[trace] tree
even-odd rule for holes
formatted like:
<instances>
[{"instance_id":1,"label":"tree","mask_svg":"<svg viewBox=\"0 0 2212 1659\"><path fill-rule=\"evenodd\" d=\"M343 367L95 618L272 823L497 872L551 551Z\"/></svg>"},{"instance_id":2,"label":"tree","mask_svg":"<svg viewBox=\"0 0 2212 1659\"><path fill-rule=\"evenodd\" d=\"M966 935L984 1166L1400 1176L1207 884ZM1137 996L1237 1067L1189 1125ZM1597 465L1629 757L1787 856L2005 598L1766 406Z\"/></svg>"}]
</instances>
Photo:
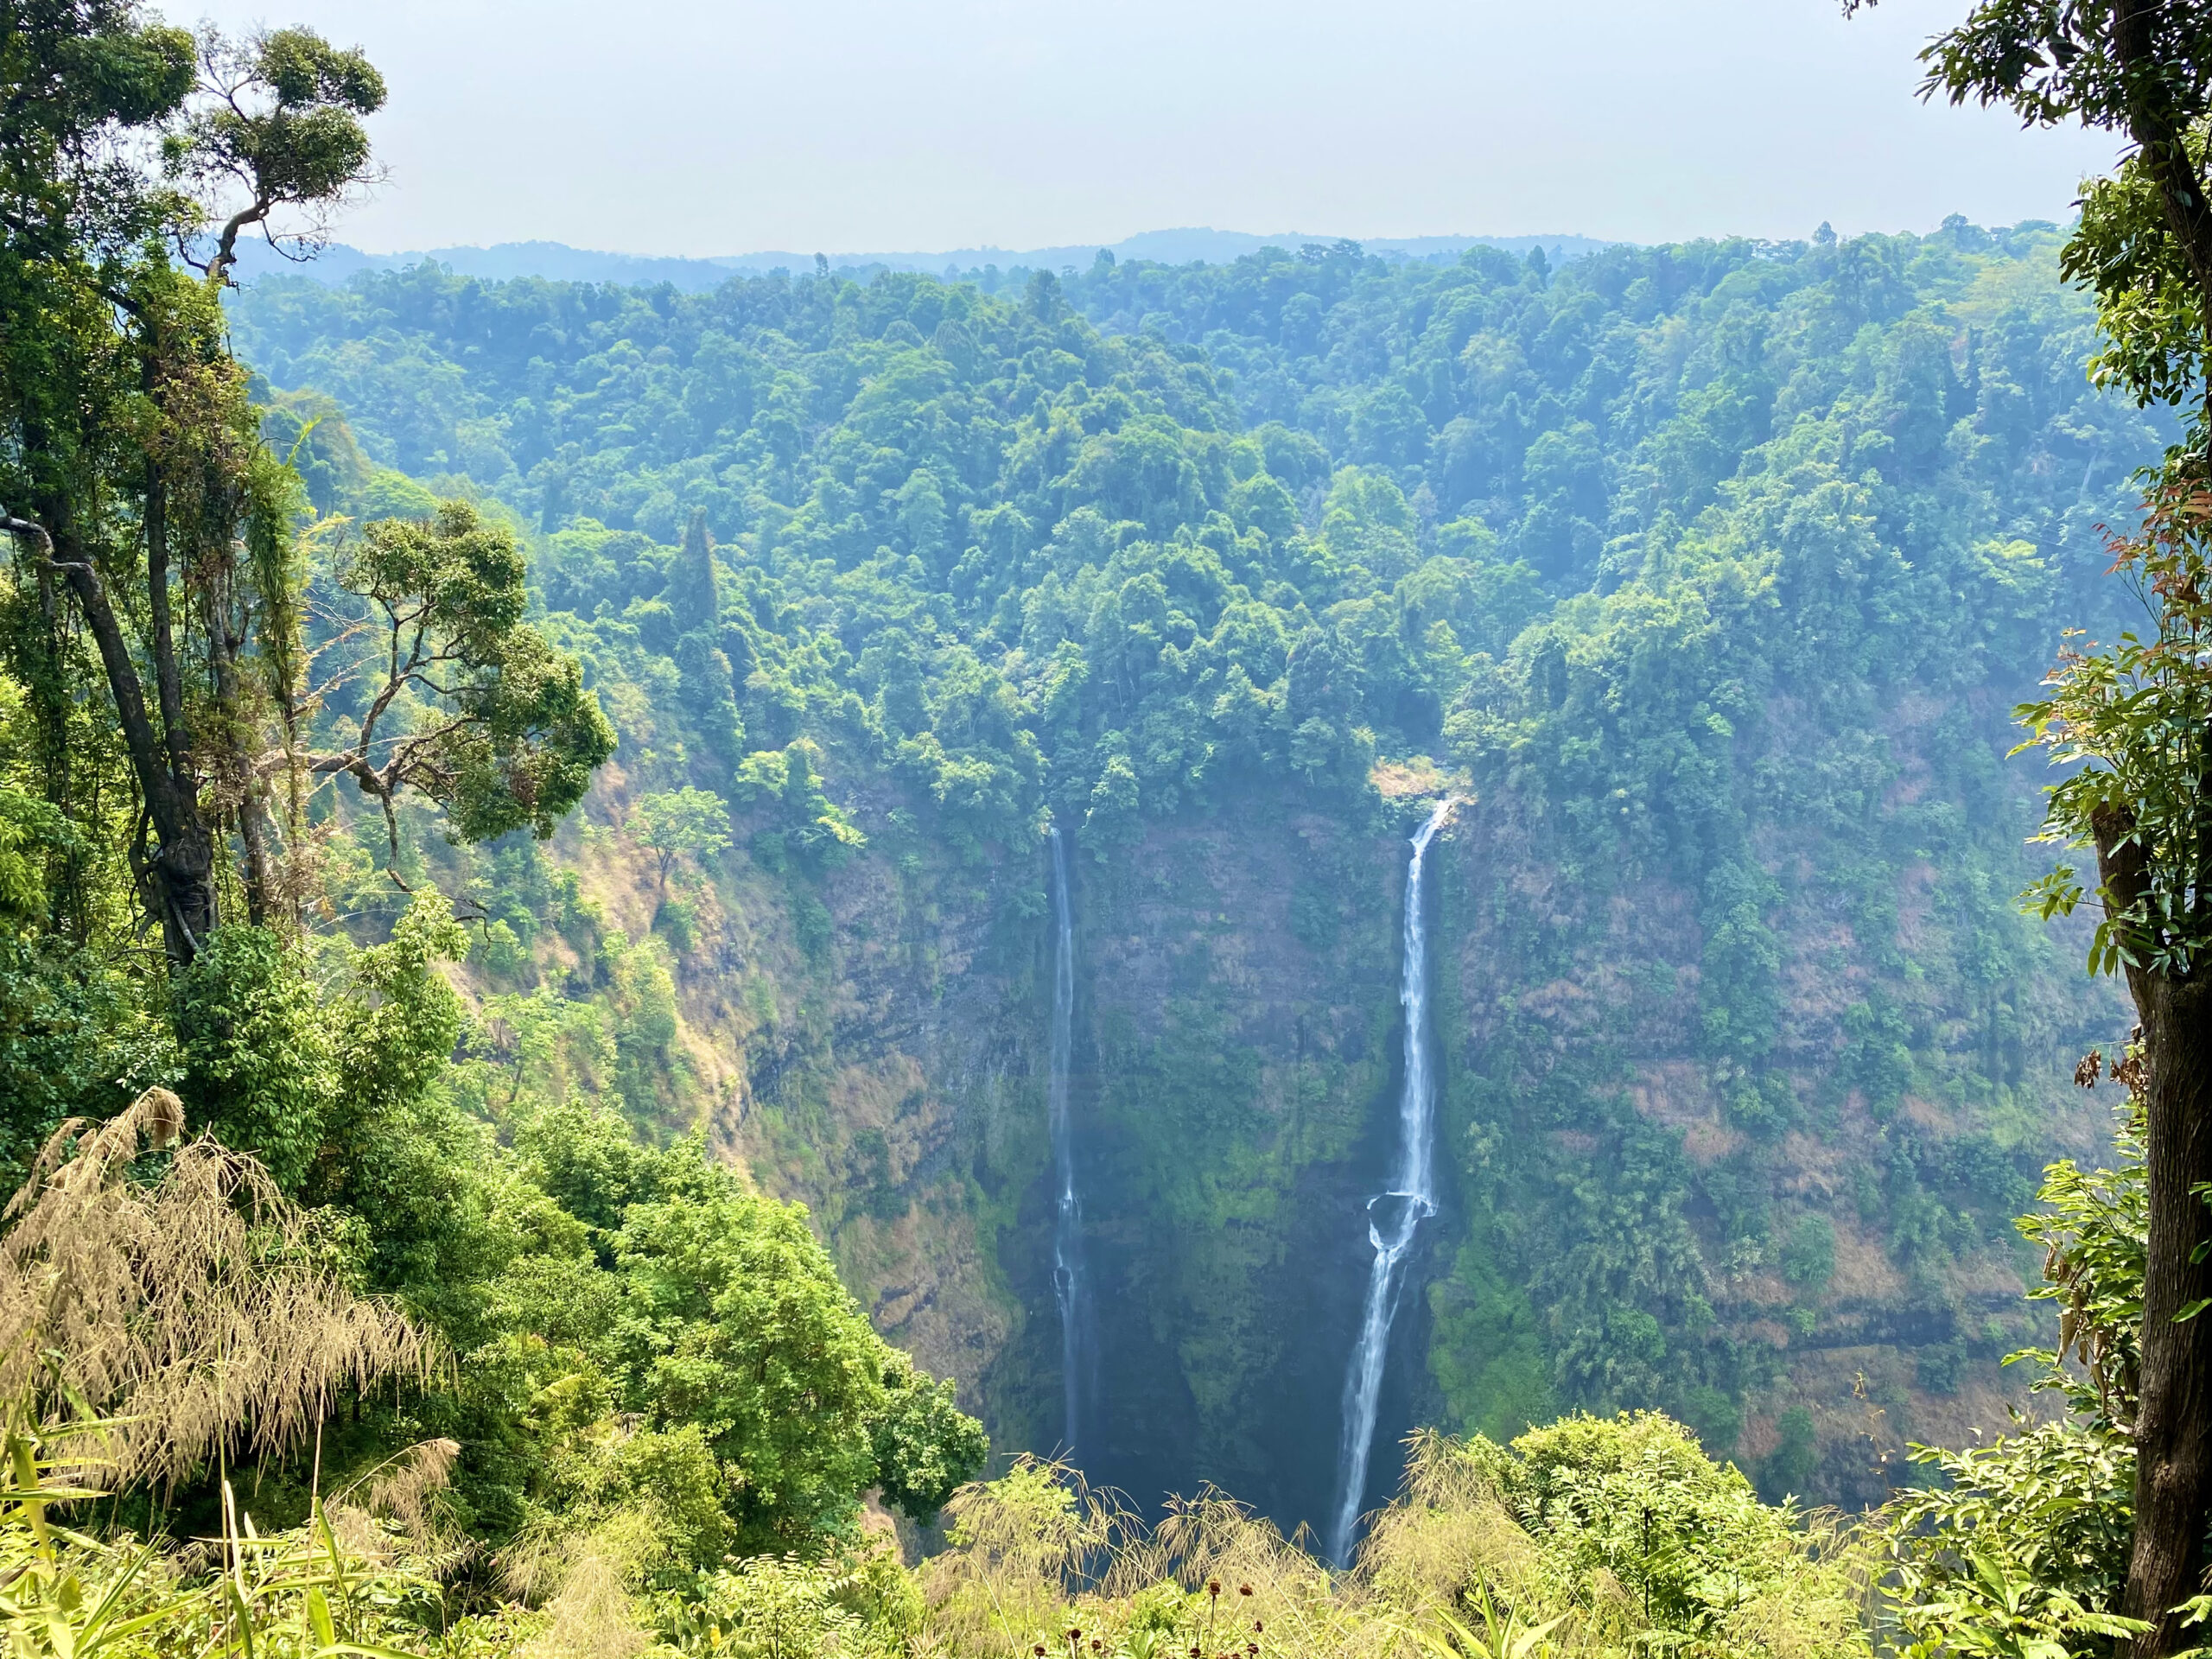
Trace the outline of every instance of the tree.
<instances>
[{"instance_id":1,"label":"tree","mask_svg":"<svg viewBox=\"0 0 2212 1659\"><path fill-rule=\"evenodd\" d=\"M740 1193L728 1179L708 1179L678 1200L631 1204L616 1246L636 1310L652 1334L652 1352L639 1364L639 1391L657 1427L702 1423L717 1459L740 1478L730 1503L746 1549L786 1548L842 1523L877 1475L874 1425L888 1402L883 1376L887 1349L837 1279L828 1255L807 1229L804 1210Z\"/></svg>"},{"instance_id":2,"label":"tree","mask_svg":"<svg viewBox=\"0 0 2212 1659\"><path fill-rule=\"evenodd\" d=\"M260 764L273 772L296 761L316 776L349 775L382 807L395 860L399 844L395 802L410 787L447 809L456 840L479 842L526 827L543 839L582 797L594 770L613 751L613 734L572 658L556 651L525 620L524 559L511 532L461 502L446 501L429 521L385 520L371 525L341 570L341 585L360 605L338 641L340 666L305 705L286 697L286 730L297 729L315 701L343 688L365 698L349 743L302 756L270 752Z\"/></svg>"},{"instance_id":3,"label":"tree","mask_svg":"<svg viewBox=\"0 0 2212 1659\"><path fill-rule=\"evenodd\" d=\"M734 784L740 800L748 804L777 802L781 810L770 816L781 820L779 833L791 850L819 865L866 845L866 836L829 796L823 785L819 765L823 751L811 739L801 737L780 751L763 750L749 754L737 769Z\"/></svg>"},{"instance_id":4,"label":"tree","mask_svg":"<svg viewBox=\"0 0 2212 1659\"><path fill-rule=\"evenodd\" d=\"M151 476L143 441L136 466L127 452L149 427L145 381L159 381L157 342L175 334L162 298L180 298L137 251L179 217L143 175L99 163L116 143L174 119L194 88L194 41L181 31L143 26L131 6L111 3L8 16L4 24L5 117L0 118L0 193L10 205L0 222L0 408L10 429L0 524L15 540L46 627L28 643L22 673L49 734L61 727L64 593L73 595L95 635L156 845L137 870L175 961L187 961L213 925L213 838L200 810L196 779L179 777L179 756L188 746L175 650L165 516L143 496ZM164 730L155 728L138 669L108 595L110 524L99 506L103 485L124 480L143 521L147 628ZM48 795L68 801L71 769L66 744L48 741Z\"/></svg>"},{"instance_id":5,"label":"tree","mask_svg":"<svg viewBox=\"0 0 2212 1659\"><path fill-rule=\"evenodd\" d=\"M877 1484L883 1501L920 1524L928 1525L957 1488L977 1475L988 1458L988 1443L980 1423L957 1410L954 1384L918 1370L905 1354L890 1349L883 1374L887 1401L872 1429Z\"/></svg>"},{"instance_id":6,"label":"tree","mask_svg":"<svg viewBox=\"0 0 2212 1659\"><path fill-rule=\"evenodd\" d=\"M656 853L660 888L665 893L668 878L676 859L685 855L703 862L731 845L728 805L713 791L688 786L679 791L650 794L640 798L632 811L631 823L638 841Z\"/></svg>"},{"instance_id":7,"label":"tree","mask_svg":"<svg viewBox=\"0 0 2212 1659\"><path fill-rule=\"evenodd\" d=\"M2124 974L2141 1024L2143 1132L2146 1228L2139 1395L2133 1428L2138 1455L2135 1542L2123 1611L2159 1624L2138 1643L2145 1656L2171 1652L2182 1639L2171 1611L2199 1587L2206 1524L2212 1520L2212 1322L2199 1317L2212 1303L2212 1212L2202 1198L2212 1176L2212 598L2207 529L2212 505L2184 456L2152 493L2143 534L2118 544L2120 566L2141 578L2157 626L2148 639L2125 635L2115 646L2069 652L2047 681L2048 695L2023 712L2054 764L2079 767L2051 791L2044 839L2096 849L2102 918L2094 938L2092 969ZM2045 914L2070 911L2084 893L2071 868L2061 866L2038 889Z\"/></svg>"},{"instance_id":8,"label":"tree","mask_svg":"<svg viewBox=\"0 0 2212 1659\"><path fill-rule=\"evenodd\" d=\"M229 924L212 931L192 963L173 976L174 1016L184 1033L185 1076L180 1081L193 1125L257 1158L283 1190L296 1193L320 1146L335 1093L328 1032L317 988L283 939L270 928Z\"/></svg>"},{"instance_id":9,"label":"tree","mask_svg":"<svg viewBox=\"0 0 2212 1659\"><path fill-rule=\"evenodd\" d=\"M662 595L674 612L678 630L686 634L700 631L712 637L718 626L718 601L713 539L707 528L704 510L694 510L677 555L671 565L667 585Z\"/></svg>"},{"instance_id":10,"label":"tree","mask_svg":"<svg viewBox=\"0 0 2212 1659\"><path fill-rule=\"evenodd\" d=\"M275 897L263 783L251 760L249 643L266 630L281 638L297 620L283 558L293 496L258 440L242 370L228 352L219 296L240 229L296 207L312 220L366 177L368 147L358 118L382 103L383 84L359 54L334 51L310 32L289 29L234 45L143 23L130 4L92 3L10 12L0 26L7 111L0 128L0 400L10 430L0 480L0 524L16 541L48 626L24 664L51 730L61 725L64 589L91 633L140 798L130 860L143 905L160 922L170 963L188 965L215 929L221 843L232 833L241 843L249 915L259 920ZM162 243L188 250L215 219L222 222L206 282L171 263ZM222 200L240 184L251 200L226 212ZM57 751L49 785L61 783L69 759ZM276 642L261 658L283 663Z\"/></svg>"},{"instance_id":11,"label":"tree","mask_svg":"<svg viewBox=\"0 0 2212 1659\"><path fill-rule=\"evenodd\" d=\"M335 48L310 30L288 28L232 42L210 32L200 41L201 100L188 119L170 136L165 154L172 171L207 190L236 188L246 197L222 222L205 270L216 283L225 283L236 262L236 238L249 227L259 227L272 247L293 258L308 257L327 242L327 212L374 180L368 140L357 118L381 109L386 95L383 79L360 51ZM305 227L279 233L271 214L285 206L306 210Z\"/></svg>"},{"instance_id":12,"label":"tree","mask_svg":"<svg viewBox=\"0 0 2212 1659\"><path fill-rule=\"evenodd\" d=\"M2145 402L2195 404L2195 425L2148 494L2143 534L2117 544L2120 567L2141 582L2154 622L2149 637L2067 653L2025 717L2054 762L2081 767L2052 791L2045 838L2096 849L2102 914L2092 966L2124 975L2141 1020L2147 1229L2136 1447L2135 1525L2123 1612L2152 1625L2136 1642L2140 1659L2176 1652L2187 1640L2176 1609L2199 1587L2212 1509L2212 1319L2196 1317L2212 1304L2212 1214L2197 1195L2212 1179L2212 666L2206 662L2212 509L2212 219L2205 133L2212 114L2212 6L2196 0L1985 0L1926 50L1929 92L2011 108L2032 124L2072 121L2119 135L2126 147L2117 172L2087 187L2081 224L2062 256L2062 272L2094 289L2107 344L2091 364L2093 376ZM2040 888L2045 914L2069 910L2084 890L2066 868Z\"/></svg>"},{"instance_id":13,"label":"tree","mask_svg":"<svg viewBox=\"0 0 2212 1659\"><path fill-rule=\"evenodd\" d=\"M1912 1456L1943 1478L1891 1512L1885 1528L1895 1568L1887 1587L1914 1651L2005 1652L2101 1650L2102 1640L2147 1633L2150 1624L2116 1614L2129 1578L2143 1307L2146 1192L2141 1152L2144 1070L2138 1050L2109 1071L2129 1090L2117 1133L2115 1167L2083 1171L2070 1159L2049 1166L2037 1198L2044 1208L2017 1223L2023 1236L2045 1250L2044 1285L2031 1294L2059 1304L2059 1344L2015 1356L2037 1364L2037 1390L2063 1395L2069 1409L1961 1452L1918 1448ZM2094 1089L2104 1075L2104 1057L2094 1050L2076 1068L2076 1082Z\"/></svg>"},{"instance_id":14,"label":"tree","mask_svg":"<svg viewBox=\"0 0 2212 1659\"><path fill-rule=\"evenodd\" d=\"M307 510L297 478L264 446L243 367L230 353L220 296L246 228L297 254L318 245L330 210L372 178L362 118L382 105L385 84L365 57L294 29L232 41L141 27L129 7L97 3L3 22L12 112L0 125L0 184L16 207L0 220L0 385L10 429L0 476L0 525L13 536L43 624L18 632L12 664L41 709L48 801L75 816L68 707L73 694L68 606L90 632L138 799L127 855L141 906L161 925L170 966L188 968L220 924L226 843L236 842L246 921L274 921L299 898L281 849L301 833L302 778L350 776L382 807L397 851L396 796L411 788L445 808L456 839L478 842L526 825L542 837L576 801L613 741L575 665L524 622L524 560L510 533L450 503L427 522L371 525L340 571L336 675L312 690L305 683L308 555L296 531ZM303 754L302 734L326 698L359 690L366 706L349 743ZM158 138L159 168L124 162ZM287 835L280 835L272 798L286 783ZM365 627L377 631L375 653L355 649Z\"/></svg>"}]
</instances>

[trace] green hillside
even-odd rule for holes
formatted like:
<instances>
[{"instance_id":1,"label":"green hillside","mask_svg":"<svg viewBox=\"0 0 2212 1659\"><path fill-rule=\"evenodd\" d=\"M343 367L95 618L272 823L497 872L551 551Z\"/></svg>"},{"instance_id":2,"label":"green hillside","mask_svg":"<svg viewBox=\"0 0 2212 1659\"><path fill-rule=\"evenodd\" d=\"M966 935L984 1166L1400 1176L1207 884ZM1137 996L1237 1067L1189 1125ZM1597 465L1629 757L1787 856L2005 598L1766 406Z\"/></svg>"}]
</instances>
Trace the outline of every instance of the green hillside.
<instances>
[{"instance_id":1,"label":"green hillside","mask_svg":"<svg viewBox=\"0 0 2212 1659\"><path fill-rule=\"evenodd\" d=\"M580 815L550 842L453 848L410 816L404 862L486 912L467 971L480 1102L598 1096L656 1137L696 1127L775 1193L800 1198L877 1328L959 1385L1003 1451L1051 1448L1060 1433L1043 1116L1049 961L1043 826L1075 834L1084 1207L1100 1255L1107 1422L1092 1474L1147 1499L1213 1478L1287 1522L1319 1516L1395 1063L1399 834L1447 786L1472 794L1439 860L1449 1205L1429 1249L1386 1418L1510 1433L1570 1407L1667 1408L1779 1492L1878 1502L1910 1438L1955 1441L1992 1418L2033 1266L2010 1228L2054 1148L2090 1147L2101 1127L2066 1097L2071 1058L2126 1022L2069 944L2017 914L2040 784L2008 721L2066 625L2118 626L2100 525L2131 522L2133 469L2158 456L2166 429L2085 383L2093 313L2056 278L2056 230L1952 224L1933 236L1613 249L1554 271L1480 248L1448 264L1382 261L1342 243L1184 269L1133 264L982 283L769 276L701 292L464 281L430 267L321 286L264 278L230 301L234 345L276 400L266 427L323 511L373 518L462 495L517 527L546 637L578 658L618 740ZM392 911L376 814L350 811L352 927Z\"/></svg>"}]
</instances>

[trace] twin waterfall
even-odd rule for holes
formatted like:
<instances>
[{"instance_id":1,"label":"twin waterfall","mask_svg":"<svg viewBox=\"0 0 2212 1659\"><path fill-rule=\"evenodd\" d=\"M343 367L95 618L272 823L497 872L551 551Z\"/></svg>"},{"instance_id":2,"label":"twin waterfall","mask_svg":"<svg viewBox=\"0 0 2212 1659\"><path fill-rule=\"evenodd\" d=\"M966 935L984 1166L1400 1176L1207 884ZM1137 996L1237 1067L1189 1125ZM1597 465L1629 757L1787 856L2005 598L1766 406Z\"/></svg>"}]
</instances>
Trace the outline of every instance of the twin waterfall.
<instances>
[{"instance_id":1,"label":"twin waterfall","mask_svg":"<svg viewBox=\"0 0 2212 1659\"><path fill-rule=\"evenodd\" d=\"M1076 1177L1070 1100L1075 977L1071 910L1065 843L1056 826L1049 831L1052 858L1052 895L1054 911L1054 975L1050 1046L1048 1118L1056 1179L1053 1283L1062 1326L1064 1427L1060 1455L1072 1461L1082 1442L1081 1429L1096 1365L1096 1315L1084 1259L1080 1202Z\"/></svg>"},{"instance_id":2,"label":"twin waterfall","mask_svg":"<svg viewBox=\"0 0 2212 1659\"><path fill-rule=\"evenodd\" d=\"M1360 1331L1344 1384L1336 1513L1326 1541L1331 1556L1339 1566L1349 1566L1366 1484L1390 1331L1403 1284L1403 1269L1420 1223L1436 1212L1433 1162L1434 1094L1429 1067L1427 957L1422 880L1426 851L1459 802L1447 796L1413 838L1404 897L1401 1001L1404 1022L1403 1079L1399 1113L1401 1147L1392 1188L1368 1204L1369 1235L1373 1251Z\"/></svg>"}]
</instances>

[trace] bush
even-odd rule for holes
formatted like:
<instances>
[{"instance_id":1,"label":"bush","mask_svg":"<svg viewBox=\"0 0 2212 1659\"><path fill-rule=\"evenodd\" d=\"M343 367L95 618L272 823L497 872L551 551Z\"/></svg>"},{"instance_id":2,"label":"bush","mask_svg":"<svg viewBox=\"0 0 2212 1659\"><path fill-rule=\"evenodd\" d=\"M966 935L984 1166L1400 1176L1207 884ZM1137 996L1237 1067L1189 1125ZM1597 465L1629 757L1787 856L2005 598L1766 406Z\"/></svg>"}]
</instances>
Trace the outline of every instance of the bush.
<instances>
[{"instance_id":1,"label":"bush","mask_svg":"<svg viewBox=\"0 0 2212 1659\"><path fill-rule=\"evenodd\" d=\"M1805 1215L1798 1218L1780 1252L1779 1263L1783 1276L1793 1287L1802 1293L1817 1293L1833 1276L1835 1262L1835 1236L1833 1224L1823 1215Z\"/></svg>"}]
</instances>

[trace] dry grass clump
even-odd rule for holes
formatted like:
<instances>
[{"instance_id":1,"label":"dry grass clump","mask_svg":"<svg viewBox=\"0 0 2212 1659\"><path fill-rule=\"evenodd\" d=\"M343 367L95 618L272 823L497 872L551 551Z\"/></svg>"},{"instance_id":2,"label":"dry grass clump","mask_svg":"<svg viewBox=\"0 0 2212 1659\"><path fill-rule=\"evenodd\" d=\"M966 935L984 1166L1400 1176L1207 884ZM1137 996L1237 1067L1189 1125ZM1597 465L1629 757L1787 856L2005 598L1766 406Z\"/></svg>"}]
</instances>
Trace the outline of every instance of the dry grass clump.
<instances>
[{"instance_id":1,"label":"dry grass clump","mask_svg":"<svg viewBox=\"0 0 2212 1659\"><path fill-rule=\"evenodd\" d=\"M1608 1419L1572 1417L1504 1446L1426 1433L1414 1437L1401 1496L1376 1517L1352 1571L1333 1573L1295 1539L1217 1491L1179 1502L1149 1530L1110 1496L1091 1492L1073 1471L1030 1459L990 1485L966 1488L951 1504L950 1550L923 1568L927 1604L918 1652L969 1659L1630 1659L1663 1650L1711 1659L1866 1659L1868 1577L1865 1541L1838 1520L1762 1504L1738 1471L1709 1460L1687 1430L1652 1413Z\"/></svg>"},{"instance_id":2,"label":"dry grass clump","mask_svg":"<svg viewBox=\"0 0 2212 1659\"><path fill-rule=\"evenodd\" d=\"M1538 1605L1545 1601L1540 1552L1534 1540L1504 1505L1492 1464L1471 1446L1425 1430L1411 1442L1401 1498L1376 1516L1359 1555L1354 1582L1375 1602L1406 1611L1462 1605L1478 1586L1503 1610Z\"/></svg>"},{"instance_id":3,"label":"dry grass clump","mask_svg":"<svg viewBox=\"0 0 2212 1659\"><path fill-rule=\"evenodd\" d=\"M1247 1659L1286 1653L1377 1657L1405 1646L1402 1631L1361 1616L1300 1540L1286 1539L1274 1525L1215 1489L1172 1502L1166 1517L1149 1529L1113 1493L1093 1491L1068 1466L1025 1458L1001 1480L963 1490L947 1508L951 1548L923 1568L927 1611L918 1647L924 1653L1007 1659Z\"/></svg>"},{"instance_id":4,"label":"dry grass clump","mask_svg":"<svg viewBox=\"0 0 2212 1659\"><path fill-rule=\"evenodd\" d=\"M664 1557L664 1548L653 1516L643 1508L620 1509L589 1528L565 1531L548 1516L524 1532L498 1554L501 1588L518 1605L533 1610L532 1634L522 1650L524 1659L628 1659L647 1645L646 1611L638 1598L650 1564Z\"/></svg>"},{"instance_id":5,"label":"dry grass clump","mask_svg":"<svg viewBox=\"0 0 2212 1659\"><path fill-rule=\"evenodd\" d=\"M0 1396L66 1446L87 1414L109 1420L98 1435L75 1435L83 1464L99 1463L123 1484L176 1479L234 1447L265 1453L302 1442L327 1414L334 1395L391 1376L424 1376L434 1363L433 1344L391 1304L351 1292L302 1210L283 1197L259 1163L204 1137L178 1145L183 1110L175 1094L157 1087L97 1128L74 1120L58 1129L5 1212L0 1243ZM150 1183L133 1176L141 1153L174 1146L163 1169Z\"/></svg>"},{"instance_id":6,"label":"dry grass clump","mask_svg":"<svg viewBox=\"0 0 2212 1659\"><path fill-rule=\"evenodd\" d=\"M415 1539L423 1540L436 1537L439 1526L432 1499L447 1489L461 1447L453 1440L440 1437L411 1445L368 1471L354 1483L368 1511L391 1516Z\"/></svg>"},{"instance_id":7,"label":"dry grass clump","mask_svg":"<svg viewBox=\"0 0 2212 1659\"><path fill-rule=\"evenodd\" d=\"M1041 1640L1065 1649L1063 1605L1073 1587L1078 1594L1110 1567L1116 1548L1130 1541L1133 1520L1112 1495L1092 1491L1077 1470L1026 1456L999 1480L963 1488L948 1503L944 1515L954 1548L933 1559L923 1571L932 1646L951 1653L1027 1654Z\"/></svg>"},{"instance_id":8,"label":"dry grass clump","mask_svg":"<svg viewBox=\"0 0 2212 1659\"><path fill-rule=\"evenodd\" d=\"M317 1514L348 1554L385 1566L406 1567L444 1580L476 1555L479 1545L453 1523L437 1500L448 1486L461 1448L454 1440L438 1438L410 1445L318 1500Z\"/></svg>"},{"instance_id":9,"label":"dry grass clump","mask_svg":"<svg viewBox=\"0 0 2212 1659\"><path fill-rule=\"evenodd\" d=\"M622 1563L603 1550L586 1548L575 1552L561 1565L558 1590L543 1604L540 1630L522 1649L523 1659L630 1659L645 1647L649 1639L639 1623L629 1580Z\"/></svg>"},{"instance_id":10,"label":"dry grass clump","mask_svg":"<svg viewBox=\"0 0 2212 1659\"><path fill-rule=\"evenodd\" d=\"M1194 1499L1171 1499L1167 1514L1151 1535L1122 1552L1107 1581L1109 1592L1136 1598L1146 1583L1173 1582L1186 1593L1188 1635L1205 1656L1242 1655L1249 1648L1268 1652L1331 1652L1354 1655L1377 1651L1372 1630L1346 1618L1344 1603L1333 1593L1330 1574L1307 1547L1307 1534L1287 1539L1275 1525L1216 1488L1207 1487Z\"/></svg>"}]
</instances>

